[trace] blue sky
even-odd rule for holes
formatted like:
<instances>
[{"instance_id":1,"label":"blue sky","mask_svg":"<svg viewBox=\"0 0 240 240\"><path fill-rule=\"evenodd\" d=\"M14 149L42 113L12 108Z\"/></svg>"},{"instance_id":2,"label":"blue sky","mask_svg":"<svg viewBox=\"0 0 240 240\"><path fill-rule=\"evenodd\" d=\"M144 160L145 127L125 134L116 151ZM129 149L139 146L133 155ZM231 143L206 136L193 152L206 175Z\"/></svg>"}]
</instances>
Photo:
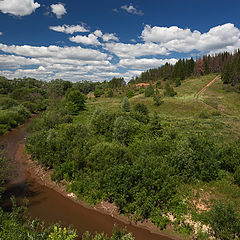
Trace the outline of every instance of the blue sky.
<instances>
[{"instance_id":1,"label":"blue sky","mask_svg":"<svg viewBox=\"0 0 240 240\"><path fill-rule=\"evenodd\" d=\"M31 0L0 0L0 74L11 79L24 76L47 80L58 78L75 82L83 80L98 81L109 80L113 77L123 77L127 80L150 68L158 67L167 62L174 64L179 58L197 57L206 54L212 54L223 51L233 51L240 47L240 1L236 0L212 1L176 0L169 1L157 0L136 0L132 1L124 0L115 1L105 0L90 0L86 1L68 0L57 1Z\"/></svg>"}]
</instances>

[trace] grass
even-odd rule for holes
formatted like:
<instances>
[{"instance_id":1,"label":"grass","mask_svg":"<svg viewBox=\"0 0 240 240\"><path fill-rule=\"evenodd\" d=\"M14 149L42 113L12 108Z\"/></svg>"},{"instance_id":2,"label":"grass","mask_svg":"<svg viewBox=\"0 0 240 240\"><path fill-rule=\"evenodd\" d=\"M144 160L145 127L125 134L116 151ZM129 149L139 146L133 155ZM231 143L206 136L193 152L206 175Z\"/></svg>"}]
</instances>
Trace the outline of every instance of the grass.
<instances>
[{"instance_id":1,"label":"grass","mask_svg":"<svg viewBox=\"0 0 240 240\"><path fill-rule=\"evenodd\" d=\"M216 137L216 141L230 141L239 137L240 135L240 94L233 92L227 92L223 90L223 86L220 78L215 81L199 98L195 97L196 93L198 92L213 79L216 77L216 74L211 74L197 78L191 78L184 80L182 84L174 89L177 93L177 96L173 97L163 97L163 103L159 106L154 106L154 101L152 97L147 98L142 94L137 95L130 99L131 110L138 103L142 103L146 104L152 116L155 112L161 116L163 126L172 129L180 134L184 132L189 134L196 132L210 134ZM121 111L121 104L122 98L118 97L110 98L101 97L99 98L92 98L88 100L86 105L87 111L83 111L81 114L75 117L74 121L77 122L87 123L96 109L101 109L110 112ZM162 95L163 91L161 88L160 92Z\"/></svg>"}]
</instances>

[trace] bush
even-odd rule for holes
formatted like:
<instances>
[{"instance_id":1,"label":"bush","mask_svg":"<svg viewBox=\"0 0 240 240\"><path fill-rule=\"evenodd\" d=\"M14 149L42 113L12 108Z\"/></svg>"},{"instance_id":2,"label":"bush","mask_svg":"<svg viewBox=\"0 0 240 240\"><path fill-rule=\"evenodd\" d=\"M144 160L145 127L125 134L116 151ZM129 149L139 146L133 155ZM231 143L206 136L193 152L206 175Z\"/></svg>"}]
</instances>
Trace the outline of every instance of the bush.
<instances>
[{"instance_id":1,"label":"bush","mask_svg":"<svg viewBox=\"0 0 240 240\"><path fill-rule=\"evenodd\" d=\"M213 206L210 212L209 221L210 224L214 232L213 233L216 238L227 240L236 239L236 237L240 237L240 217L236 210L235 209L232 204L228 203L226 204L222 202L219 202L214 205Z\"/></svg>"},{"instance_id":2,"label":"bush","mask_svg":"<svg viewBox=\"0 0 240 240\"><path fill-rule=\"evenodd\" d=\"M153 97L154 103L155 101L154 105L159 106L163 103L163 102L160 96L159 96L155 94Z\"/></svg>"},{"instance_id":3,"label":"bush","mask_svg":"<svg viewBox=\"0 0 240 240\"><path fill-rule=\"evenodd\" d=\"M106 97L111 98L114 96L113 90L111 89L107 91L109 92L106 93Z\"/></svg>"},{"instance_id":4,"label":"bush","mask_svg":"<svg viewBox=\"0 0 240 240\"><path fill-rule=\"evenodd\" d=\"M173 97L178 94L174 91L174 90L170 85L168 82L165 87L164 96L171 97Z\"/></svg>"},{"instance_id":5,"label":"bush","mask_svg":"<svg viewBox=\"0 0 240 240\"><path fill-rule=\"evenodd\" d=\"M37 104L32 102L26 101L21 104L26 108L32 113L36 113L38 111Z\"/></svg>"},{"instance_id":6,"label":"bush","mask_svg":"<svg viewBox=\"0 0 240 240\"><path fill-rule=\"evenodd\" d=\"M104 93L104 90L102 89L97 89L94 91L94 95L97 99L97 97L101 97Z\"/></svg>"},{"instance_id":7,"label":"bush","mask_svg":"<svg viewBox=\"0 0 240 240\"><path fill-rule=\"evenodd\" d=\"M132 98L135 94L134 95L134 91L130 90L128 90L126 94L126 95L128 98Z\"/></svg>"},{"instance_id":8,"label":"bush","mask_svg":"<svg viewBox=\"0 0 240 240\"><path fill-rule=\"evenodd\" d=\"M150 84L145 90L145 97L150 97L154 95L154 89L152 85Z\"/></svg>"},{"instance_id":9,"label":"bush","mask_svg":"<svg viewBox=\"0 0 240 240\"><path fill-rule=\"evenodd\" d=\"M146 115L141 112L137 111L134 111L130 113L131 118L132 118L142 123L147 124L149 121L149 115Z\"/></svg>"},{"instance_id":10,"label":"bush","mask_svg":"<svg viewBox=\"0 0 240 240\"><path fill-rule=\"evenodd\" d=\"M235 171L234 176L234 181L239 187L240 185L240 168L239 165Z\"/></svg>"},{"instance_id":11,"label":"bush","mask_svg":"<svg viewBox=\"0 0 240 240\"><path fill-rule=\"evenodd\" d=\"M126 145L133 141L135 134L136 136L139 131L140 133L141 126L138 122L132 119L127 119L122 116L119 117L115 119L117 120L114 121L113 134L114 138L118 141Z\"/></svg>"},{"instance_id":12,"label":"bush","mask_svg":"<svg viewBox=\"0 0 240 240\"><path fill-rule=\"evenodd\" d=\"M0 105L2 110L4 110L8 109L12 107L14 107L18 105L17 101L11 98L4 98L0 100Z\"/></svg>"},{"instance_id":13,"label":"bush","mask_svg":"<svg viewBox=\"0 0 240 240\"><path fill-rule=\"evenodd\" d=\"M104 135L108 137L112 137L113 128L114 122L117 116L119 116L118 113L108 113L100 110L96 110L93 114L90 125L92 129L95 134Z\"/></svg>"},{"instance_id":14,"label":"bush","mask_svg":"<svg viewBox=\"0 0 240 240\"><path fill-rule=\"evenodd\" d=\"M144 115L148 115L149 112L147 106L143 103L137 103L134 107L134 111L136 111L142 113Z\"/></svg>"}]
</instances>

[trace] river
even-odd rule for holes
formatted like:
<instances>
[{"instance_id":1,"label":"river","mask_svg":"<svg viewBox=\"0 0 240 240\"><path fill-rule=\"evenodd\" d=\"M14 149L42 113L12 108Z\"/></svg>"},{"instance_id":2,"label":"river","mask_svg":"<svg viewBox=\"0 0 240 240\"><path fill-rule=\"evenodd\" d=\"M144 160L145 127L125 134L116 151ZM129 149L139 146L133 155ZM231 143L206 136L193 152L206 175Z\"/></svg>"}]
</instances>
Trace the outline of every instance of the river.
<instances>
[{"instance_id":1,"label":"river","mask_svg":"<svg viewBox=\"0 0 240 240\"><path fill-rule=\"evenodd\" d=\"M28 134L26 128L30 124L31 120L30 119L27 123L11 131L0 137L0 146L5 149L6 156L11 159L11 166L12 170L6 187L6 191L4 195L4 199L5 203L9 201L10 196L15 196L17 202L22 202L25 197L29 200L29 205L28 205L30 216L34 218L39 218L48 224L60 222L65 226L73 225L77 230L79 235L88 230L91 233L99 232L104 232L108 234L111 234L114 224L116 224L120 227L127 227L127 230L132 233L136 240L168 240L173 239L161 234L153 233L146 229L138 227L134 225L124 223L116 219L111 216L95 210L92 208L85 207L60 194L52 189L40 184L34 179L26 168L24 162L27 157L24 152L23 145Z\"/></svg>"}]
</instances>

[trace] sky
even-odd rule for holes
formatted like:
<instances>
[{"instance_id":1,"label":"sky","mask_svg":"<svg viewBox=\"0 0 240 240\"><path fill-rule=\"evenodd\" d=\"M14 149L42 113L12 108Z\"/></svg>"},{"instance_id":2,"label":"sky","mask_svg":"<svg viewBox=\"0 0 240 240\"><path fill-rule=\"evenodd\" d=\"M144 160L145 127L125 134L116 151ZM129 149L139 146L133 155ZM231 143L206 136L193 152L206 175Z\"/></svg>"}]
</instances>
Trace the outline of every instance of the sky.
<instances>
[{"instance_id":1,"label":"sky","mask_svg":"<svg viewBox=\"0 0 240 240\"><path fill-rule=\"evenodd\" d=\"M31 77L42 80L61 79L74 82L86 80L91 81L108 81L115 77L124 77L127 82L133 77L140 75L142 71L152 68L160 67L167 62L173 64L180 58L196 58L205 54L213 54L224 51L232 52L240 47L240 0L173 0L169 1L163 0L90 0L86 1L76 0L63 0L59 1L45 0L0 0L0 76L4 76L10 79L25 77Z\"/></svg>"}]
</instances>

